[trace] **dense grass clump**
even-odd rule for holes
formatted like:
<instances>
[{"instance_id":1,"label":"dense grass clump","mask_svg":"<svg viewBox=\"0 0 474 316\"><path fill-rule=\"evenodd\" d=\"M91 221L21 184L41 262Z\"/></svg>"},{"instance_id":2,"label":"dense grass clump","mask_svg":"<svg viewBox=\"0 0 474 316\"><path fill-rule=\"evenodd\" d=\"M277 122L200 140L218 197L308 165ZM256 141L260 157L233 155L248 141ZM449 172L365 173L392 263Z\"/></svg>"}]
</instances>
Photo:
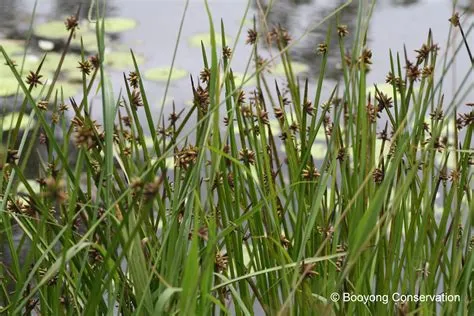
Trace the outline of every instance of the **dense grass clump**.
<instances>
[{"instance_id":1,"label":"dense grass clump","mask_svg":"<svg viewBox=\"0 0 474 316\"><path fill-rule=\"evenodd\" d=\"M459 102L472 84L462 82L452 98L444 97L443 78L457 56L441 56L431 33L412 59L409 52L388 54L392 65L387 71L387 87L369 85L366 79L373 55L365 41L371 8L360 3L357 27L352 31L337 21L344 4L315 27L328 27L326 41L316 48L321 71L307 79L295 76L289 49L297 40L280 27L267 30L258 18L247 32L247 44L252 46L251 69L237 85L232 71L232 44L227 43L223 21L218 39L209 7L210 46L202 45L203 72L190 76L190 88L194 97L192 107L173 105L169 115L162 106L157 114L150 105L134 52L129 55L135 66L124 76L122 93L114 93L104 60L104 19L96 19L98 55L87 56L83 53L77 65L83 77L80 98L65 99L54 86L77 25L77 15L66 19L69 36L53 79L36 99L31 92L42 89L42 63L22 77L2 46L1 52L19 86L20 114L10 129L1 124L3 148L0 157L0 228L2 247L0 313L14 314L77 315L103 314L166 315L253 314L261 311L269 315L393 315L422 314L466 315L473 310L472 273L474 265L472 229L472 108ZM340 51L342 81L330 91L323 91L329 49L333 47ZM267 71L271 61L260 58L260 44L266 41L277 47L285 76L284 86ZM443 293L456 301L442 303L392 299L394 292L403 295L434 295ZM379 295L379 302L335 301L346 293L357 295ZM90 100L99 88L103 117L92 117ZM33 156L38 179L29 179L26 166ZM242 84L255 78L255 89L245 91ZM350 31L355 38L348 53L347 36ZM458 19L452 31L461 27Z\"/></svg>"}]
</instances>

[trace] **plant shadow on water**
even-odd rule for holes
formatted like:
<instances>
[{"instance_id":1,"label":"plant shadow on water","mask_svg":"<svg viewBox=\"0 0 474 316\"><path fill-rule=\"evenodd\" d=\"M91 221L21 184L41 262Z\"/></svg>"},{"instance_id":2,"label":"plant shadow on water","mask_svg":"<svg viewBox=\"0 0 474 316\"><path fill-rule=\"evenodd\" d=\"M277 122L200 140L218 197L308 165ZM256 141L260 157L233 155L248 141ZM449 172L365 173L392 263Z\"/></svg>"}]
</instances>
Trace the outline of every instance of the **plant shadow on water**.
<instances>
[{"instance_id":1,"label":"plant shadow on water","mask_svg":"<svg viewBox=\"0 0 474 316\"><path fill-rule=\"evenodd\" d=\"M38 4L30 31L32 1L5 1L0 4L0 88L2 145L0 149L0 259L0 313L95 314L172 314L350 314L467 313L472 296L469 277L474 263L472 229L472 68L462 39L472 34L468 14L444 16L443 5L427 7L420 1L379 1L377 7L353 1L261 1L209 2L209 12L203 2L178 3L171 1L108 1L104 24L88 22L89 1L64 1L53 1L49 7ZM430 22L422 22L403 47L404 37L378 47L384 22L377 18L389 14L406 18L425 9L441 14L444 25L429 33ZM460 294L461 301L439 304L409 301L387 304L331 301L330 293L389 294L399 291L405 294Z\"/></svg>"}]
</instances>

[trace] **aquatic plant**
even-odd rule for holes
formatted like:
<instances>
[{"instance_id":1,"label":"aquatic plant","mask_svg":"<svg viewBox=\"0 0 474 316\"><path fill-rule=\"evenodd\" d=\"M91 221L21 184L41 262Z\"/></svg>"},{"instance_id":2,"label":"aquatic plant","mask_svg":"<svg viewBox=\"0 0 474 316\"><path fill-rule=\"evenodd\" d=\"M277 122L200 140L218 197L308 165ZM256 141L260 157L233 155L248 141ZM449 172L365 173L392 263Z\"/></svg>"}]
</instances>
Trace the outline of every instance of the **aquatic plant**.
<instances>
[{"instance_id":1,"label":"aquatic plant","mask_svg":"<svg viewBox=\"0 0 474 316\"><path fill-rule=\"evenodd\" d=\"M105 40L108 24L99 16L96 23L98 55L87 56L83 50L77 67L83 78L79 97L70 98L58 91L58 79L72 37L67 42L48 87L41 79L45 59L21 76L12 62L6 66L22 92L17 95L21 111L32 105L30 117L19 111L10 129L1 124L6 135L0 153L0 229L3 245L0 293L0 313L165 315L254 314L261 310L267 315L468 314L472 298L472 268L474 264L472 229L472 105L459 97L472 87L460 82L454 97L444 96L444 77L463 46L454 47L455 54L442 56L431 32L415 55L391 53L387 79L392 95L381 87L370 91L366 78L372 55L365 40L373 5L360 4L356 29L339 24L339 15L351 1L339 7L314 27L328 26L326 39L314 51L319 73L301 72L293 61L289 49L307 35L294 39L278 25L267 33L253 23L245 41L252 49L252 70L241 81L232 76L231 49L222 20L218 36L208 4L204 2L209 19L209 41L201 43L202 71L191 74L189 88L193 96L193 105L180 107L173 102L168 114L161 107L157 115L143 82L150 76L132 50L129 55L134 65L123 76L123 93L114 92L106 63ZM406 301L382 303L338 300L346 293L357 295L438 295L440 290L449 297L459 296L459 300L441 303ZM330 47L340 52L342 81L324 92ZM33 186L25 167L34 149L42 150ZM258 59L261 40L271 40L278 52L271 61ZM187 72L174 69L174 65L155 70L163 81L187 77ZM284 84L262 68L281 61ZM101 120L93 114L91 99L100 94ZM77 17L66 20L69 36L75 32ZM236 38L240 38L248 17L244 15ZM253 78L256 87L246 90L241 86ZM22 129L29 117L37 121L28 130ZM314 84L301 76L305 73L317 77ZM347 56L347 36L355 36ZM8 52L0 45L1 55L9 62ZM460 27L459 16L453 15L454 27ZM180 24L184 25L187 5Z\"/></svg>"}]
</instances>

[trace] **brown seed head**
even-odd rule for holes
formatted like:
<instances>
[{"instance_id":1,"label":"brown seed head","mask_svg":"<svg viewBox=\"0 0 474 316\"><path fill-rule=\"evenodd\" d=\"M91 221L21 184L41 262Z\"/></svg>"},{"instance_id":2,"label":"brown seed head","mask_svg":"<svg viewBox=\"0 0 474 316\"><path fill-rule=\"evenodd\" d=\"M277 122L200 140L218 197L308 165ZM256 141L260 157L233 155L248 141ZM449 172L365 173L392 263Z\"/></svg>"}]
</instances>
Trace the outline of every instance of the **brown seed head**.
<instances>
[{"instance_id":1,"label":"brown seed head","mask_svg":"<svg viewBox=\"0 0 474 316\"><path fill-rule=\"evenodd\" d=\"M343 38L344 37L348 35L349 33L347 25L339 25L338 27L337 25L337 30L339 37Z\"/></svg>"},{"instance_id":2,"label":"brown seed head","mask_svg":"<svg viewBox=\"0 0 474 316\"><path fill-rule=\"evenodd\" d=\"M74 31L77 27L78 29L78 21L76 17L77 16L69 16L66 20L64 24L65 24L66 28L68 31L72 30Z\"/></svg>"},{"instance_id":3,"label":"brown seed head","mask_svg":"<svg viewBox=\"0 0 474 316\"><path fill-rule=\"evenodd\" d=\"M138 89L139 77L139 76L135 71L131 71L130 73L129 71L129 75L127 79L128 80L131 87L135 89Z\"/></svg>"},{"instance_id":4,"label":"brown seed head","mask_svg":"<svg viewBox=\"0 0 474 316\"><path fill-rule=\"evenodd\" d=\"M258 33L253 29L248 29L247 34L246 44L250 44L251 45L255 44L257 39Z\"/></svg>"},{"instance_id":5,"label":"brown seed head","mask_svg":"<svg viewBox=\"0 0 474 316\"><path fill-rule=\"evenodd\" d=\"M87 76L90 75L91 72L93 67L89 60L84 60L86 61L79 61L79 66L76 68L80 69L81 72Z\"/></svg>"},{"instance_id":6,"label":"brown seed head","mask_svg":"<svg viewBox=\"0 0 474 316\"><path fill-rule=\"evenodd\" d=\"M328 45L325 43L320 43L319 45L318 43L317 51L319 54L324 55L326 54L328 49Z\"/></svg>"},{"instance_id":7,"label":"brown seed head","mask_svg":"<svg viewBox=\"0 0 474 316\"><path fill-rule=\"evenodd\" d=\"M458 12L455 12L448 21L455 27L458 27L460 25L460 21L459 14Z\"/></svg>"},{"instance_id":8,"label":"brown seed head","mask_svg":"<svg viewBox=\"0 0 474 316\"><path fill-rule=\"evenodd\" d=\"M43 76L32 71L31 70L27 76L26 81L27 84L36 88L38 84L39 85L43 85L43 82L40 80Z\"/></svg>"}]
</instances>

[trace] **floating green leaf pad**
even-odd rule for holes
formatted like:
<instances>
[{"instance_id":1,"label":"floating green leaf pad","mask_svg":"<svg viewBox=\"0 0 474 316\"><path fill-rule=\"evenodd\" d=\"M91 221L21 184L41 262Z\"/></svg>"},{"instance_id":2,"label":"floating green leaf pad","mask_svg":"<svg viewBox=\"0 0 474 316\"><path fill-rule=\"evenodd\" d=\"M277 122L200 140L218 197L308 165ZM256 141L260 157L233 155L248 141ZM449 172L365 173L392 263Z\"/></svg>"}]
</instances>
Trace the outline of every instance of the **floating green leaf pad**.
<instances>
[{"instance_id":1,"label":"floating green leaf pad","mask_svg":"<svg viewBox=\"0 0 474 316\"><path fill-rule=\"evenodd\" d=\"M110 52L105 54L105 60L106 64L115 69L122 69L130 67L134 67L133 59L131 53L129 52ZM140 55L135 54L135 58L137 62L138 66L144 63L145 61L144 57Z\"/></svg>"},{"instance_id":2,"label":"floating green leaf pad","mask_svg":"<svg viewBox=\"0 0 474 316\"><path fill-rule=\"evenodd\" d=\"M18 83L16 79L15 79L12 74L12 77L6 77L8 78L2 77L0 79L1 83L0 84L0 97L5 97L15 95L17 91L18 87Z\"/></svg>"},{"instance_id":3,"label":"floating green leaf pad","mask_svg":"<svg viewBox=\"0 0 474 316\"><path fill-rule=\"evenodd\" d=\"M0 44L6 52L9 57L12 58L12 55L15 54L22 53L24 50L24 41L16 40L10 40L0 39ZM2 62L4 59L3 55L1 54L0 53Z\"/></svg>"},{"instance_id":4,"label":"floating green leaf pad","mask_svg":"<svg viewBox=\"0 0 474 316\"><path fill-rule=\"evenodd\" d=\"M0 120L2 124L2 128L3 132L5 132L11 130L15 128L17 123L20 116L20 113L16 112L11 112L13 113L9 113L2 117L0 117ZM20 130L24 130L27 126L30 119L30 115L26 114L23 114L20 125Z\"/></svg>"},{"instance_id":5,"label":"floating green leaf pad","mask_svg":"<svg viewBox=\"0 0 474 316\"><path fill-rule=\"evenodd\" d=\"M38 25L34 28L33 33L37 36L42 38L57 39L57 40L62 39L66 39L68 32L65 25L64 21L60 20L55 20L57 21L52 21Z\"/></svg>"},{"instance_id":6,"label":"floating green leaf pad","mask_svg":"<svg viewBox=\"0 0 474 316\"><path fill-rule=\"evenodd\" d=\"M137 24L138 23L134 20L129 18L113 17L109 17L111 18L105 18L105 32L108 33L117 33L127 31L136 28Z\"/></svg>"},{"instance_id":7,"label":"floating green leaf pad","mask_svg":"<svg viewBox=\"0 0 474 316\"><path fill-rule=\"evenodd\" d=\"M242 85L244 77L244 74L242 73L237 72L233 72L234 78L234 82L236 86L236 87L240 87ZM243 86L246 87L251 86L255 86L257 82L256 83L256 78L254 75L253 77L249 79L249 77L252 75L249 73L247 73L245 77L245 81L246 81Z\"/></svg>"},{"instance_id":8,"label":"floating green leaf pad","mask_svg":"<svg viewBox=\"0 0 474 316\"><path fill-rule=\"evenodd\" d=\"M309 71L309 66L303 63L297 62L291 62L291 66L293 74L296 75ZM283 63L281 63L277 65L271 70L273 74L278 75L285 76L285 69Z\"/></svg>"},{"instance_id":9,"label":"floating green leaf pad","mask_svg":"<svg viewBox=\"0 0 474 316\"><path fill-rule=\"evenodd\" d=\"M73 97L77 95L80 90L80 86L78 85L73 84L65 82L56 82L54 90L52 95L53 97L57 91L58 95L58 99L59 98L63 97L61 93L64 93L64 98L66 101L69 97ZM33 89L32 92L32 97L36 99L37 98L38 98L42 90L43 90L42 97L45 97L46 95L49 90L50 85L48 84L45 86L37 86L39 87Z\"/></svg>"},{"instance_id":10,"label":"floating green leaf pad","mask_svg":"<svg viewBox=\"0 0 474 316\"><path fill-rule=\"evenodd\" d=\"M158 68L153 68L146 71L144 75L146 79L156 81L167 81L169 76L170 68L168 67L156 67ZM184 70L176 68L173 68L173 71L171 77L171 81L177 80L185 78L188 74L188 72Z\"/></svg>"},{"instance_id":11,"label":"floating green leaf pad","mask_svg":"<svg viewBox=\"0 0 474 316\"><path fill-rule=\"evenodd\" d=\"M27 180L28 183L31 188L35 193L39 193L41 190L40 184L35 180ZM26 187L24 183L20 183L18 186L17 191L18 192L29 194L29 192Z\"/></svg>"},{"instance_id":12,"label":"floating green leaf pad","mask_svg":"<svg viewBox=\"0 0 474 316\"><path fill-rule=\"evenodd\" d=\"M71 46L81 49L81 38L84 48L85 52L98 52L98 48L97 39L95 31L91 30L93 31L87 31L76 35L71 42ZM109 44L107 37L104 38L106 48Z\"/></svg>"},{"instance_id":13,"label":"floating green leaf pad","mask_svg":"<svg viewBox=\"0 0 474 316\"><path fill-rule=\"evenodd\" d=\"M64 61L63 61L61 69L63 70L67 70L81 72L77 67L79 66L79 62L83 59L79 54L74 54L68 53L70 54L66 54ZM46 71L55 72L59 64L62 54L53 52L47 54L45 61L42 68ZM38 66L40 61L38 61L37 64Z\"/></svg>"},{"instance_id":14,"label":"floating green leaf pad","mask_svg":"<svg viewBox=\"0 0 474 316\"><path fill-rule=\"evenodd\" d=\"M211 37L210 33L200 33L191 37L189 41L191 46L200 48L201 46L201 41L202 41L205 47L211 47ZM222 46L222 38L220 33L216 33L216 45L218 46ZM231 42L231 38L225 35L225 40L227 45Z\"/></svg>"}]
</instances>

